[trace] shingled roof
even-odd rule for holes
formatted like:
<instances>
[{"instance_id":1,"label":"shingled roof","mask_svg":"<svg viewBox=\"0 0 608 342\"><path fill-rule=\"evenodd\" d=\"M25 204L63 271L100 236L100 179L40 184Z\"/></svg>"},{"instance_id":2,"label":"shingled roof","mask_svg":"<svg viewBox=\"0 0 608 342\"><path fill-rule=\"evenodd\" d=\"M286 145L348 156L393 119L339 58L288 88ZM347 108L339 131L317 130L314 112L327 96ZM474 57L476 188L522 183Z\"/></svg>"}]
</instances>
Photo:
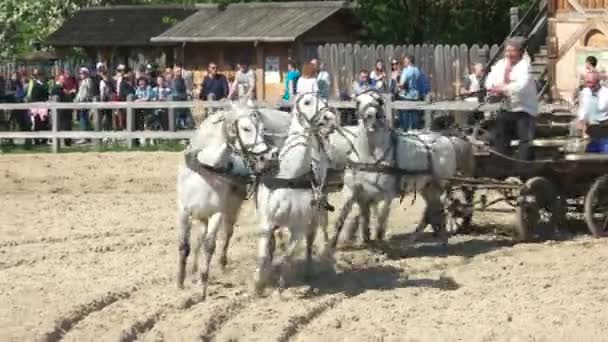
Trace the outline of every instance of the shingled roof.
<instances>
[{"instance_id":1,"label":"shingled roof","mask_svg":"<svg viewBox=\"0 0 608 342\"><path fill-rule=\"evenodd\" d=\"M142 46L151 45L150 38L160 34L179 22L196 12L199 7L170 5L166 6L141 6L134 6L90 7L82 9L69 19L56 31L49 36L46 41L50 46Z\"/></svg>"},{"instance_id":2,"label":"shingled roof","mask_svg":"<svg viewBox=\"0 0 608 342\"><path fill-rule=\"evenodd\" d=\"M346 1L300 1L296 2L242 3L230 4L218 12L209 8L202 8L196 13L158 36L151 39L152 42L249 42L290 42L313 28L326 19L338 12L352 10L352 6Z\"/></svg>"}]
</instances>

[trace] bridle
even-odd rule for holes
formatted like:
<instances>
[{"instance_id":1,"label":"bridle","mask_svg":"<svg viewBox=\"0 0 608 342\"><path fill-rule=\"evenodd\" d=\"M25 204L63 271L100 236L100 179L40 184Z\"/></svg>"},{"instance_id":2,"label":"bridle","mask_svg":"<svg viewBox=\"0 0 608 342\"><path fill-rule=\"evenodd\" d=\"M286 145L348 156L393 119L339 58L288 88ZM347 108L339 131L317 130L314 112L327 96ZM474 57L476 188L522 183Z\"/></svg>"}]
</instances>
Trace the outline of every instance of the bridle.
<instances>
[{"instance_id":1,"label":"bridle","mask_svg":"<svg viewBox=\"0 0 608 342\"><path fill-rule=\"evenodd\" d=\"M272 148L271 146L265 143L262 137L263 132L259 131L260 112L256 109L255 109L250 112L240 115L233 121L234 127L234 138L228 140L228 145L232 153L236 154L243 159L249 168L253 171L255 170L254 164L256 159L261 156L268 153ZM238 124L240 119L248 118L255 123L255 141L252 143L245 143L242 138ZM264 149L260 151L254 152L255 148L261 144L265 144L266 145ZM231 137L228 131L228 125L224 125L224 133L227 137ZM219 120L222 121L226 119L224 118Z\"/></svg>"},{"instance_id":2,"label":"bridle","mask_svg":"<svg viewBox=\"0 0 608 342\"><path fill-rule=\"evenodd\" d=\"M378 91L374 89L366 89L360 93L357 97L356 104L357 111L360 119L364 119L363 115L368 109L372 108L376 108L376 120L383 120L387 117L384 109L385 101ZM360 109L360 102L357 98L362 95L368 95L373 98L374 101L369 102Z\"/></svg>"}]
</instances>

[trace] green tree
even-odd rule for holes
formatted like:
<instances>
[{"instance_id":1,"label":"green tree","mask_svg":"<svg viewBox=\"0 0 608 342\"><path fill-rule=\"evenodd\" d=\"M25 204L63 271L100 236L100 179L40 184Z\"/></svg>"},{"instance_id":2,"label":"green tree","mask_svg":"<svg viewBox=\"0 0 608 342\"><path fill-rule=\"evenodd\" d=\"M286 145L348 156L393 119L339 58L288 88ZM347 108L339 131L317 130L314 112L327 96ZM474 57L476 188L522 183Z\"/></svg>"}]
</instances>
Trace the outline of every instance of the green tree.
<instances>
[{"instance_id":1,"label":"green tree","mask_svg":"<svg viewBox=\"0 0 608 342\"><path fill-rule=\"evenodd\" d=\"M469 44L478 43L500 43L509 32L509 8L515 6L528 6L533 0L384 0L358 0L358 14L366 26L370 34L370 40L383 43L421 43L425 42L458 44L463 43Z\"/></svg>"},{"instance_id":2,"label":"green tree","mask_svg":"<svg viewBox=\"0 0 608 342\"><path fill-rule=\"evenodd\" d=\"M370 40L380 43L415 43L430 42L453 43L497 43L502 41L509 31L509 7L517 5L529 5L533 0L357 0L357 12L370 34ZM249 0L91 0L2 0L0 6L0 59L11 59L19 53L31 50L35 42L43 42L47 36L61 25L63 21L81 8L91 6L138 4L191 4L199 2L226 4L236 2L254 2Z\"/></svg>"}]
</instances>

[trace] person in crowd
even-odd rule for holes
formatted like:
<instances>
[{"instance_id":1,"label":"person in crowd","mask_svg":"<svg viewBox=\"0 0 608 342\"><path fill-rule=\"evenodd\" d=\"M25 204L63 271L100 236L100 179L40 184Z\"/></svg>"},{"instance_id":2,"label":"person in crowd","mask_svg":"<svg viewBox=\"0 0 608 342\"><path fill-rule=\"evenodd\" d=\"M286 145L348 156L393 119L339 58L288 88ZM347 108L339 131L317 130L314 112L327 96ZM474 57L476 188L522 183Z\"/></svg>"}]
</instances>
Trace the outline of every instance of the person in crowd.
<instances>
[{"instance_id":1,"label":"person in crowd","mask_svg":"<svg viewBox=\"0 0 608 342\"><path fill-rule=\"evenodd\" d=\"M49 92L45 80L45 75L42 70L34 69L32 74L32 78L28 86L26 98L28 102L46 102L49 98ZM35 131L48 130L49 128L48 108L35 108L30 110L31 119ZM34 139L34 144L38 145L45 144L47 140L45 139Z\"/></svg>"},{"instance_id":2,"label":"person in crowd","mask_svg":"<svg viewBox=\"0 0 608 342\"><path fill-rule=\"evenodd\" d=\"M400 78L401 70L402 72L399 61L395 58L391 58L391 70L390 79L389 90L391 94L396 95L398 94L398 86Z\"/></svg>"},{"instance_id":3,"label":"person in crowd","mask_svg":"<svg viewBox=\"0 0 608 342\"><path fill-rule=\"evenodd\" d=\"M152 91L152 99L155 101L169 101L171 98L171 90L163 76L158 76L156 80L156 87ZM155 110L155 117L159 122L163 130L168 130L168 110L160 108Z\"/></svg>"},{"instance_id":4,"label":"person in crowd","mask_svg":"<svg viewBox=\"0 0 608 342\"><path fill-rule=\"evenodd\" d=\"M297 94L297 83L300 76L300 72L298 70L295 62L289 61L287 65L287 70L288 70L285 81L285 89L283 99L285 101L289 101L294 98L295 94Z\"/></svg>"},{"instance_id":5,"label":"person in crowd","mask_svg":"<svg viewBox=\"0 0 608 342\"><path fill-rule=\"evenodd\" d=\"M419 79L421 76L420 70L414 65L414 57L410 55L406 55L403 59L402 66L403 67L398 84L399 94L399 99L407 101L418 101L422 100L420 91L419 90ZM417 110L399 110L398 113L400 126L403 131L422 129L423 125L423 111Z\"/></svg>"},{"instance_id":6,"label":"person in crowd","mask_svg":"<svg viewBox=\"0 0 608 342\"><path fill-rule=\"evenodd\" d=\"M484 71L484 66L480 63L475 63L472 67L473 72L465 77L463 81L463 86L460 93L467 98L476 99L478 98L477 93L482 90L481 84Z\"/></svg>"},{"instance_id":7,"label":"person in crowd","mask_svg":"<svg viewBox=\"0 0 608 342\"><path fill-rule=\"evenodd\" d=\"M100 102L108 102L112 101L116 99L117 91L114 82L107 69L106 69L101 72L100 77L101 75L99 94L100 92ZM111 109L102 109L98 112L100 112L101 118L101 130L112 130L113 112Z\"/></svg>"},{"instance_id":8,"label":"person in crowd","mask_svg":"<svg viewBox=\"0 0 608 342\"><path fill-rule=\"evenodd\" d=\"M592 139L587 148L587 152L600 152L601 150L598 145L600 139L604 139L608 138L608 88L601 86L600 83L601 74L594 70L587 73L585 77L586 87L580 92L579 108L577 118L580 131L584 132Z\"/></svg>"},{"instance_id":9,"label":"person in crowd","mask_svg":"<svg viewBox=\"0 0 608 342\"><path fill-rule=\"evenodd\" d=\"M51 96L55 98L55 100L61 103L67 103L73 101L73 94L69 86L67 88L65 84L67 81L66 72L59 74L56 78L55 84L51 90ZM61 131L72 131L72 118L73 111L69 109L58 109L57 111L59 118L59 125L58 129ZM68 138L63 140L65 146L72 146L72 139Z\"/></svg>"},{"instance_id":10,"label":"person in crowd","mask_svg":"<svg viewBox=\"0 0 608 342\"><path fill-rule=\"evenodd\" d=\"M505 53L505 58L497 62L487 77L485 87L491 95L507 97L510 101L510 109L498 112L493 135L493 142L497 151L503 154L510 154L510 145L513 138L519 139L519 146L517 158L525 160L531 160L533 156L531 145L534 138L535 126L535 117L538 111L539 105L536 86L534 80L530 75L530 63L523 57L524 39L518 37L509 39L506 44Z\"/></svg>"},{"instance_id":11,"label":"person in crowd","mask_svg":"<svg viewBox=\"0 0 608 342\"><path fill-rule=\"evenodd\" d=\"M225 76L218 72L216 63L211 62L208 66L207 74L204 78L200 95L200 99L206 101L204 100L212 101L221 100L228 97L229 93L229 89L228 82Z\"/></svg>"},{"instance_id":12,"label":"person in crowd","mask_svg":"<svg viewBox=\"0 0 608 342\"><path fill-rule=\"evenodd\" d=\"M236 94L235 79L235 73L233 72L229 73L228 72L227 78L229 89L229 94L228 99L233 100L234 98L234 94Z\"/></svg>"},{"instance_id":13,"label":"person in crowd","mask_svg":"<svg viewBox=\"0 0 608 342\"><path fill-rule=\"evenodd\" d=\"M173 69L171 68L165 68L164 72L163 73L164 79L167 84L168 84L172 81L173 77Z\"/></svg>"},{"instance_id":14,"label":"person in crowd","mask_svg":"<svg viewBox=\"0 0 608 342\"><path fill-rule=\"evenodd\" d=\"M316 67L311 63L306 63L302 69L302 73L297 82L296 88L298 95L308 93L319 94L318 82L316 76Z\"/></svg>"},{"instance_id":15,"label":"person in crowd","mask_svg":"<svg viewBox=\"0 0 608 342\"><path fill-rule=\"evenodd\" d=\"M480 63L476 63L471 66L472 73L464 77L463 81L463 85L460 90L460 94L466 101L473 102L478 102L480 92L482 89L482 79L484 72L484 66ZM476 112L458 111L453 113L453 119L449 124L455 124L459 127L463 128L473 124L477 120L483 117L483 112Z\"/></svg>"},{"instance_id":16,"label":"person in crowd","mask_svg":"<svg viewBox=\"0 0 608 342\"><path fill-rule=\"evenodd\" d=\"M146 65L144 64L142 64L138 66L135 73L135 77L138 81L139 80L143 78L147 79L146 69Z\"/></svg>"},{"instance_id":17,"label":"person in crowd","mask_svg":"<svg viewBox=\"0 0 608 342\"><path fill-rule=\"evenodd\" d=\"M95 93L93 80L91 78L90 71L84 67L79 70L80 82L78 91L75 98L74 97L74 102L89 102L93 101L93 97ZM91 126L88 109L80 109L82 110L77 110L77 114L81 130L86 131L91 130ZM77 142L79 144L85 143L90 140L83 139Z\"/></svg>"},{"instance_id":18,"label":"person in crowd","mask_svg":"<svg viewBox=\"0 0 608 342\"><path fill-rule=\"evenodd\" d=\"M119 64L117 67L115 76L114 78L117 91L117 96L123 101L122 99L127 97L122 94L121 95L122 86L122 82L124 78L126 71L126 66L123 64Z\"/></svg>"},{"instance_id":19,"label":"person in crowd","mask_svg":"<svg viewBox=\"0 0 608 342\"><path fill-rule=\"evenodd\" d=\"M77 92L78 88L78 82L69 69L65 69L63 72L64 80L63 84L64 90L66 93L70 95L71 101L74 98Z\"/></svg>"},{"instance_id":20,"label":"person in crowd","mask_svg":"<svg viewBox=\"0 0 608 342\"><path fill-rule=\"evenodd\" d=\"M233 93L229 94L230 99L236 96L240 102L244 103L256 100L256 88L255 90L256 82L254 70L249 67L249 62L241 61L238 65L238 69L235 75L235 78L233 90L236 94Z\"/></svg>"},{"instance_id":21,"label":"person in crowd","mask_svg":"<svg viewBox=\"0 0 608 342\"><path fill-rule=\"evenodd\" d=\"M152 90L150 86L146 77L142 77L137 80L137 86L135 90L135 102L146 102L151 100L153 95ZM136 116L135 120L136 124L136 129L140 130L145 128L145 123L153 113L151 111L144 109L137 109L135 112Z\"/></svg>"},{"instance_id":22,"label":"person in crowd","mask_svg":"<svg viewBox=\"0 0 608 342\"><path fill-rule=\"evenodd\" d=\"M170 87L171 88L172 100L177 101L188 101L188 92L186 84L184 79L182 76L182 69L176 67L173 72L173 79L171 80ZM176 128L181 129L187 129L191 127L192 123L190 112L189 108L178 108L175 110L176 116Z\"/></svg>"},{"instance_id":23,"label":"person in crowd","mask_svg":"<svg viewBox=\"0 0 608 342\"><path fill-rule=\"evenodd\" d=\"M26 93L25 94L25 89L21 79L21 75L19 71L17 71L12 73L7 83L7 98L8 102L13 103L19 103L24 102ZM21 131L26 131L30 130L31 126L31 119L28 110L12 110L10 113L10 120L17 123L18 129ZM29 144L30 140L26 140Z\"/></svg>"},{"instance_id":24,"label":"person in crowd","mask_svg":"<svg viewBox=\"0 0 608 342\"><path fill-rule=\"evenodd\" d=\"M374 84L374 88L382 92L386 92L389 88L388 81L388 76L385 69L384 62L380 59L378 59L375 64L374 70L370 74L370 79Z\"/></svg>"},{"instance_id":25,"label":"person in crowd","mask_svg":"<svg viewBox=\"0 0 608 342\"><path fill-rule=\"evenodd\" d=\"M118 101L126 101L130 96L134 96L135 92L134 80L134 76L131 71L127 71L124 65L119 65L117 75L118 75L116 83L117 95ZM119 109L117 112L116 121L115 123L117 128L122 130L126 129L126 109Z\"/></svg>"},{"instance_id":26,"label":"person in crowd","mask_svg":"<svg viewBox=\"0 0 608 342\"><path fill-rule=\"evenodd\" d=\"M329 99L330 94L331 90L331 77L329 73L325 70L321 60L317 58L313 58L310 62L315 69L317 82L318 82L318 90L319 96L325 99Z\"/></svg>"},{"instance_id":27,"label":"person in crowd","mask_svg":"<svg viewBox=\"0 0 608 342\"><path fill-rule=\"evenodd\" d=\"M353 82L352 97L353 99L363 92L370 89L376 89L375 82L371 79L369 71L363 68L359 73L358 80Z\"/></svg>"}]
</instances>

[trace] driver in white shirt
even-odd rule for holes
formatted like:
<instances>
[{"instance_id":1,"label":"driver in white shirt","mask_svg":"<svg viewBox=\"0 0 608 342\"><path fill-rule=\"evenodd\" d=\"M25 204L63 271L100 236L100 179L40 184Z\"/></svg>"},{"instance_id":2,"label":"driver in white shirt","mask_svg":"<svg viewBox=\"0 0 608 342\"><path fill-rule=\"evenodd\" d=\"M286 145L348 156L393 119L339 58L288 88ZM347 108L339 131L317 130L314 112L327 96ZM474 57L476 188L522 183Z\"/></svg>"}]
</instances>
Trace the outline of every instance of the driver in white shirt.
<instances>
[{"instance_id":1,"label":"driver in white shirt","mask_svg":"<svg viewBox=\"0 0 608 342\"><path fill-rule=\"evenodd\" d=\"M585 76L586 87L582 90L580 94L578 116L580 130L586 133L592 140L596 140L608 137L608 125L606 124L608 119L608 88L600 86L600 81L601 77L599 73L595 71L590 71Z\"/></svg>"},{"instance_id":2,"label":"driver in white shirt","mask_svg":"<svg viewBox=\"0 0 608 342\"><path fill-rule=\"evenodd\" d=\"M535 81L530 77L530 63L523 58L523 50L524 40L520 38L512 38L507 42L505 50L505 58L499 61L492 69L486 80L485 86L491 94L509 97L511 107L509 111L502 111L498 113L493 138L494 146L498 152L509 155L511 139L519 139L519 148L516 157L523 160L533 159L531 145L534 138L535 126L535 119L539 106Z\"/></svg>"}]
</instances>

